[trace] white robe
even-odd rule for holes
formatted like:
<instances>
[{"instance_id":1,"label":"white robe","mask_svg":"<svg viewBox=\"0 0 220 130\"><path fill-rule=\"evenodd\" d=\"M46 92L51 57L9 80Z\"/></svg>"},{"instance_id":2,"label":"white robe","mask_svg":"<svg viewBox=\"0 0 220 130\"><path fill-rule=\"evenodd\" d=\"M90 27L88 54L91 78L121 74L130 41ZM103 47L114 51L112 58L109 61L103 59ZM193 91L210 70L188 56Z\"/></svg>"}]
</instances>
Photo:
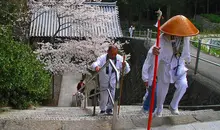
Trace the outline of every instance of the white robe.
<instances>
[{"instance_id":1,"label":"white robe","mask_svg":"<svg viewBox=\"0 0 220 130\"><path fill-rule=\"evenodd\" d=\"M183 48L180 59L179 58L179 66L177 74L177 76L176 77L174 68L178 65L177 60L175 56L173 56L173 50L171 40L167 39L167 38L163 33L160 37L160 48L161 46L158 63L159 62L157 78L158 78L157 87L157 111L155 112L161 112L163 108L163 104L168 91L169 85L171 83L175 83L176 90L170 105L174 109L178 109L178 106L179 102L186 91L187 86L188 87L187 83L186 74L187 69L185 66L185 62L189 62L191 61L190 54L190 47L189 49L190 44L189 37L184 37L183 44ZM142 72L142 79L145 81L149 80L149 84L152 84L153 77L154 67L151 68L151 66L154 66L154 59L152 55L152 50L149 50L148 55L149 55L145 61Z\"/></svg>"},{"instance_id":2,"label":"white robe","mask_svg":"<svg viewBox=\"0 0 220 130\"><path fill-rule=\"evenodd\" d=\"M105 111L107 105L107 109L112 109L113 106L112 105L108 100L109 95L108 95L107 91L103 91L104 90L109 89L114 100L115 94L116 80L116 76L115 71L113 74L112 71L112 67L109 63L109 72L110 73L106 74L106 68L105 68L99 72L99 76L100 90L102 91L100 95L100 109L103 111ZM97 58L97 62L96 60L92 65L92 69L95 70L95 69L98 65L100 68L106 63L106 60L107 54L104 54ZM117 61L116 62L116 67L119 72L122 71L122 67L123 57L118 54L116 56ZM126 62L124 73L125 74L126 74L130 71L130 67L128 63ZM120 77L118 76L117 76L119 81ZM113 63L115 63L114 60Z\"/></svg>"},{"instance_id":3,"label":"white robe","mask_svg":"<svg viewBox=\"0 0 220 130\"><path fill-rule=\"evenodd\" d=\"M180 59L179 60L179 66L177 76L175 76L174 71L175 73L174 68L177 67L177 60L174 55L173 57L173 52L171 40L167 39L167 37L162 34L160 38L160 45L161 49L160 50L159 59L158 80L162 79L164 83L173 83L179 79L187 70L187 69L185 66L185 62L189 62L191 61L190 52L190 47L189 49L190 44L189 37L184 37L184 43L183 48Z\"/></svg>"},{"instance_id":4,"label":"white robe","mask_svg":"<svg viewBox=\"0 0 220 130\"><path fill-rule=\"evenodd\" d=\"M115 88L116 82L116 80L115 73L112 73L112 67L109 63L109 74L106 74L106 68L104 69L100 72L99 73L99 78L100 86L104 87L108 87L110 83L111 88L112 87ZM95 70L95 67L98 66L101 68L106 62L106 60L107 54L104 54L97 58L97 62L96 60L92 65L92 69ZM119 72L123 69L122 68L123 57L117 54L116 57L117 61L116 62L116 67ZM124 73L126 74L130 71L130 67L128 63L126 62L125 70ZM118 79L120 78L118 75ZM114 64L114 61L113 62Z\"/></svg>"},{"instance_id":5,"label":"white robe","mask_svg":"<svg viewBox=\"0 0 220 130\"><path fill-rule=\"evenodd\" d=\"M161 49L160 50L159 59L158 78L162 80L166 83L174 83L179 77L174 75L174 69L177 65L177 60L173 55L173 51L171 41L169 40L162 34L160 38L160 45ZM152 50L155 45L150 48L146 59L143 66L142 73L142 78L144 82L148 81L149 79L149 85L153 84L152 83L154 70L154 55L152 54ZM191 62L190 51L189 45L190 47L189 38L190 37L185 37L184 40L184 44L182 53L180 58L179 65L180 65L178 69L179 71L178 75L181 76L185 71L186 73L187 69L185 66L185 62Z\"/></svg>"}]
</instances>

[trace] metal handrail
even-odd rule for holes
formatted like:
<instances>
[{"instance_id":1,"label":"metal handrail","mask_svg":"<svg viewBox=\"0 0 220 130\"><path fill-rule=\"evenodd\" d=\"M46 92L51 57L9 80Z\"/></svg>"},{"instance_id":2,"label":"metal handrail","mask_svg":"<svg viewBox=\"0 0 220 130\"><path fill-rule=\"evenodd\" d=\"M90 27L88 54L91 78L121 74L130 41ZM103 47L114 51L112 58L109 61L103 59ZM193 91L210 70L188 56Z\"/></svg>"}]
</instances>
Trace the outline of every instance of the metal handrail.
<instances>
[{"instance_id":1,"label":"metal handrail","mask_svg":"<svg viewBox=\"0 0 220 130\"><path fill-rule=\"evenodd\" d=\"M95 73L87 82L87 83L82 86L76 93L79 92L86 87L86 84L90 83L99 73L101 70L102 70L110 63L117 75L118 74L119 76L119 73L116 67L110 58L107 62L106 60L106 62L101 68L99 72L95 72Z\"/></svg>"},{"instance_id":2,"label":"metal handrail","mask_svg":"<svg viewBox=\"0 0 220 130\"><path fill-rule=\"evenodd\" d=\"M208 46L219 48L220 48L220 46L218 45L216 45L204 43L201 42L201 44ZM198 41L189 40L191 41L189 42L197 43Z\"/></svg>"},{"instance_id":3,"label":"metal handrail","mask_svg":"<svg viewBox=\"0 0 220 130\"><path fill-rule=\"evenodd\" d=\"M220 46L211 44L204 43L200 43L207 46L209 46L219 48L220 48Z\"/></svg>"},{"instance_id":4,"label":"metal handrail","mask_svg":"<svg viewBox=\"0 0 220 130\"><path fill-rule=\"evenodd\" d=\"M209 38L219 38L220 36L219 34L208 34L207 36L207 34L204 36L200 36L200 39Z\"/></svg>"},{"instance_id":5,"label":"metal handrail","mask_svg":"<svg viewBox=\"0 0 220 130\"><path fill-rule=\"evenodd\" d=\"M105 90L100 91L90 95L91 96L89 96L82 98L82 100L92 97L93 97L99 94L104 91L107 91L110 97L111 101L111 102L114 106L114 101L109 89L105 89Z\"/></svg>"},{"instance_id":6,"label":"metal handrail","mask_svg":"<svg viewBox=\"0 0 220 130\"><path fill-rule=\"evenodd\" d=\"M97 71L88 82L89 82L97 76L101 70L103 70L110 62L110 64L116 73L116 79L117 77L116 82L120 79L118 79L119 73L116 67L110 58L103 66L98 73ZM109 89L107 89L107 90L110 95L109 95L112 103L114 104L114 102L113 98L110 93ZM105 89L104 91L106 91ZM117 85L116 84L116 86L117 86ZM84 87L85 87L85 86L84 85ZM88 96L87 97L88 99ZM90 95L90 97L91 97L91 96Z\"/></svg>"},{"instance_id":7,"label":"metal handrail","mask_svg":"<svg viewBox=\"0 0 220 130\"><path fill-rule=\"evenodd\" d=\"M93 74L93 75L87 82L87 83L82 86L76 93L80 92L81 90L85 88L87 84L91 82L99 73L101 70L102 70L109 64L110 60L108 60L101 68L99 72L95 72L95 74Z\"/></svg>"},{"instance_id":8,"label":"metal handrail","mask_svg":"<svg viewBox=\"0 0 220 130\"><path fill-rule=\"evenodd\" d=\"M72 99L73 101L73 97L76 96L76 106L78 106L77 103L77 99L78 101L77 97L77 93L80 93L81 90L85 88L87 84L91 82L99 73L100 71L104 69L109 63L110 61L109 60L107 61L106 62L101 68L99 72L96 72L94 73L92 77L88 80L86 84L82 84L84 85L78 90L77 91L73 96ZM82 99L87 99L88 98L87 94L85 94L85 98ZM84 108L86 108L86 102L85 100Z\"/></svg>"},{"instance_id":9,"label":"metal handrail","mask_svg":"<svg viewBox=\"0 0 220 130\"><path fill-rule=\"evenodd\" d=\"M220 64L216 63L206 59L202 58L200 58L201 45L203 44L206 45L208 44L204 43L203 42L202 44L201 39L199 39L198 44L197 52L197 56L195 56L191 54L192 57L196 58L196 60L194 74L197 74L198 67L198 63L200 59L201 60L210 64L220 67ZM190 41L195 43L196 42L197 44L197 41ZM216 46L214 47L219 47L220 49L220 46ZM208 43L209 46L213 46L214 45L209 45Z\"/></svg>"},{"instance_id":10,"label":"metal handrail","mask_svg":"<svg viewBox=\"0 0 220 130\"><path fill-rule=\"evenodd\" d=\"M209 63L216 66L220 67L220 64L213 62L203 58L199 58L199 60L201 60L205 62ZM195 58L196 58L196 56L191 54L192 57Z\"/></svg>"}]
</instances>

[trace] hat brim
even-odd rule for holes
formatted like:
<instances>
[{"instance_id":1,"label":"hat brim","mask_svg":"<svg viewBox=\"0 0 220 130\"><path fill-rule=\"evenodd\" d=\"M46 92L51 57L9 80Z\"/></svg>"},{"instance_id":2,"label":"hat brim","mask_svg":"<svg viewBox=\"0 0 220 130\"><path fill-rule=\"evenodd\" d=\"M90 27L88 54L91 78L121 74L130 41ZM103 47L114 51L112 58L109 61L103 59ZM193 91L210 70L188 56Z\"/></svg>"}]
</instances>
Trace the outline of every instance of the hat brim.
<instances>
[{"instance_id":1,"label":"hat brim","mask_svg":"<svg viewBox=\"0 0 220 130\"><path fill-rule=\"evenodd\" d=\"M178 36L186 37L189 36L194 36L199 34L199 31L193 24L189 19L182 15L178 15L176 16L175 16L170 19L165 23L161 26L160 30L164 33L171 35Z\"/></svg>"}]
</instances>

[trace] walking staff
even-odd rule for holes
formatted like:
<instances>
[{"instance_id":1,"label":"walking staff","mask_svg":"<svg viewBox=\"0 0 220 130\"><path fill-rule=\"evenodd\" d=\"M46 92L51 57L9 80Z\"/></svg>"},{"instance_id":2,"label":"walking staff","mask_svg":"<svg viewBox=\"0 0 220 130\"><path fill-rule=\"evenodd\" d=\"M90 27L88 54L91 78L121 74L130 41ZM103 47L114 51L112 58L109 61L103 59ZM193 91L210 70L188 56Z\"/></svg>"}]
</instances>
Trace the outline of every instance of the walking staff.
<instances>
[{"instance_id":1,"label":"walking staff","mask_svg":"<svg viewBox=\"0 0 220 130\"><path fill-rule=\"evenodd\" d=\"M120 85L120 96L119 99L120 97L118 104L118 116L120 111L120 106L122 98L123 86L123 79L124 75L125 61L125 56L124 54L123 59L122 66L123 64L122 68L121 77L122 75Z\"/></svg>"},{"instance_id":2,"label":"walking staff","mask_svg":"<svg viewBox=\"0 0 220 130\"><path fill-rule=\"evenodd\" d=\"M155 64L154 69L154 75L153 80L152 93L151 97L150 108L148 122L147 130L150 130L151 127L152 117L154 102L154 98L156 86L156 78L157 74L158 62L158 55L156 55L155 57L154 66ZM160 11L160 9L157 11L155 12L158 13L157 28L157 36L156 47L159 47L160 46L159 42L160 43L160 20L162 16L162 11Z\"/></svg>"}]
</instances>

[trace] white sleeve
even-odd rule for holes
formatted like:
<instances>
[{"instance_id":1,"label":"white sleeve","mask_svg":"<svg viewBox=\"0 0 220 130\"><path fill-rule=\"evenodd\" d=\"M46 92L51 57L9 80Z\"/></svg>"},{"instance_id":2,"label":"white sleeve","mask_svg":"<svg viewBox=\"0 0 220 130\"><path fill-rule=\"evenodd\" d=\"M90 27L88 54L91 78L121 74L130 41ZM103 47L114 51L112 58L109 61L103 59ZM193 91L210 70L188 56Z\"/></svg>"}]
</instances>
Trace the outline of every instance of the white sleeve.
<instances>
[{"instance_id":1,"label":"white sleeve","mask_svg":"<svg viewBox=\"0 0 220 130\"><path fill-rule=\"evenodd\" d=\"M191 62L190 49L190 38L189 37L185 37L184 40L184 50L185 56L184 57L186 61L187 62Z\"/></svg>"},{"instance_id":2,"label":"white sleeve","mask_svg":"<svg viewBox=\"0 0 220 130\"><path fill-rule=\"evenodd\" d=\"M127 62L126 60L125 64L126 62L125 70L125 74L126 74L130 72L130 66Z\"/></svg>"},{"instance_id":3,"label":"white sleeve","mask_svg":"<svg viewBox=\"0 0 220 130\"><path fill-rule=\"evenodd\" d=\"M97 66L102 67L101 64L102 66L101 62L102 64L103 60L106 60L106 56L105 55L101 55L103 56L98 57L96 61L92 63L91 67L93 71L94 69L95 71L95 69Z\"/></svg>"},{"instance_id":4,"label":"white sleeve","mask_svg":"<svg viewBox=\"0 0 220 130\"><path fill-rule=\"evenodd\" d=\"M142 72L142 79L145 83L146 82L149 80L149 69L152 65L153 61L154 62L153 58L154 60L153 56L154 57L152 53L148 53L147 58L146 57L145 61L143 65Z\"/></svg>"}]
</instances>

